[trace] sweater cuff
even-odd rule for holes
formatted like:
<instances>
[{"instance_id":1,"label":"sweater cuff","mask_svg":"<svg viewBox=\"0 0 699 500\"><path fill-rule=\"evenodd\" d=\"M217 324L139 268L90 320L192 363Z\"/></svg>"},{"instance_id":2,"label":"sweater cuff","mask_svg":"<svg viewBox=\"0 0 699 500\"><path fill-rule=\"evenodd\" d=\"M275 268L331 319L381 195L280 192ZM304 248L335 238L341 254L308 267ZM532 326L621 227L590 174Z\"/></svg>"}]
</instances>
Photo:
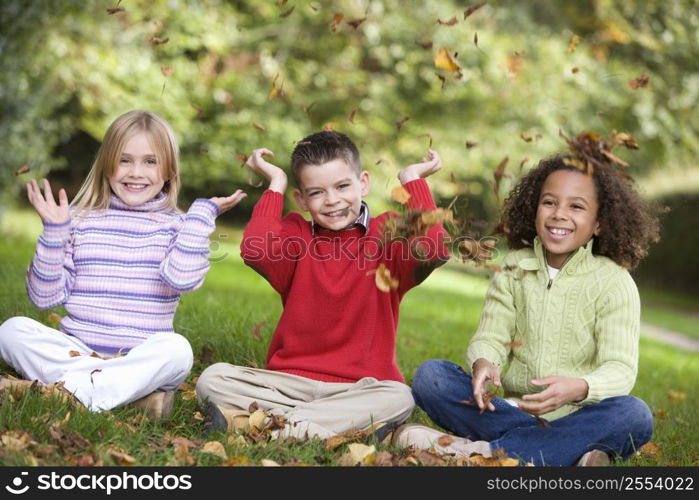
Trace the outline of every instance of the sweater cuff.
<instances>
[{"instance_id":1,"label":"sweater cuff","mask_svg":"<svg viewBox=\"0 0 699 500\"><path fill-rule=\"evenodd\" d=\"M253 216L264 217L274 217L281 218L283 207L284 198L281 193L267 189L262 195L256 204L253 210Z\"/></svg>"},{"instance_id":2,"label":"sweater cuff","mask_svg":"<svg viewBox=\"0 0 699 500\"><path fill-rule=\"evenodd\" d=\"M436 206L434 201L428 184L425 179L420 178L409 182L403 185L403 186L410 195L410 197L407 203L408 208L414 210L435 210Z\"/></svg>"},{"instance_id":3,"label":"sweater cuff","mask_svg":"<svg viewBox=\"0 0 699 500\"><path fill-rule=\"evenodd\" d=\"M472 373L472 367L474 362L481 358L488 360L500 369L502 366L500 354L497 351L486 345L471 345L468 350L466 360L468 373Z\"/></svg>"},{"instance_id":4,"label":"sweater cuff","mask_svg":"<svg viewBox=\"0 0 699 500\"><path fill-rule=\"evenodd\" d=\"M43 225L42 239L47 243L55 243L49 246L54 246L58 243L67 243L70 239L70 232L71 222L69 220L62 223L53 223L42 221Z\"/></svg>"},{"instance_id":5,"label":"sweater cuff","mask_svg":"<svg viewBox=\"0 0 699 500\"><path fill-rule=\"evenodd\" d=\"M205 198L197 198L192 204L189 209L188 213L196 214L204 217L208 219L214 220L220 213L218 205L213 202L209 199Z\"/></svg>"}]
</instances>

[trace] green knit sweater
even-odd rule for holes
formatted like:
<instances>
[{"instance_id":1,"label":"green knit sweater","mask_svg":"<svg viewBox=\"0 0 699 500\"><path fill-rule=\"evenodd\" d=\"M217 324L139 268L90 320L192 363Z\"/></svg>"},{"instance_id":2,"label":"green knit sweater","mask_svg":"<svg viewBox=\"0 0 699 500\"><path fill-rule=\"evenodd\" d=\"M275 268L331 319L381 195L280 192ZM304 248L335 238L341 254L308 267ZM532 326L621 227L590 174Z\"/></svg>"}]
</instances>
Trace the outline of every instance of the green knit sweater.
<instances>
[{"instance_id":1,"label":"green knit sweater","mask_svg":"<svg viewBox=\"0 0 699 500\"><path fill-rule=\"evenodd\" d=\"M500 367L505 397L517 401L522 395L542 391L545 387L530 385L529 380L551 375L559 375L582 378L588 382L588 396L580 404L594 403L608 397L628 394L634 385L637 373L640 324L640 301L635 283L628 272L608 258L592 254L592 240L572 255L554 279L550 281L542 245L537 237L534 247L515 251L505 257L502 270L493 277L488 290L478 328L468 347L467 366L469 370L477 359L484 358ZM567 415L578 407L571 404L544 415L549 420Z\"/></svg>"}]
</instances>

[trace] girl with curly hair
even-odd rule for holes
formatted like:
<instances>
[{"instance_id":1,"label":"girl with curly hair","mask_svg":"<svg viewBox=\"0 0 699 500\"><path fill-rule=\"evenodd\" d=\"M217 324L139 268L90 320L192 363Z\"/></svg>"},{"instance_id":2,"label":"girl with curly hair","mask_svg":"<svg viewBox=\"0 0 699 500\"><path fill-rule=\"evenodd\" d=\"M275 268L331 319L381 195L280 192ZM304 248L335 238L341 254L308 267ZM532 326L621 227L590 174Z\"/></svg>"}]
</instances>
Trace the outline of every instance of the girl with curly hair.
<instances>
[{"instance_id":1,"label":"girl with curly hair","mask_svg":"<svg viewBox=\"0 0 699 500\"><path fill-rule=\"evenodd\" d=\"M612 458L628 459L635 450L650 440L653 429L652 413L642 400L629 395L637 376L641 302L630 272L647 253L649 244L658 240L658 221L651 206L641 199L630 179L605 162L588 173L578 169L573 157L559 155L544 160L521 179L506 200L501 225L511 251L504 259L501 270L491 280L477 331L468 345L466 370L447 360L428 360L417 369L412 384L415 401L437 424L457 436L442 440L443 433L426 426L407 424L395 433L394 442L466 457L473 453L488 457L498 450L525 463L540 465L607 465ZM487 389L490 384L505 391L502 398Z\"/></svg>"}]
</instances>

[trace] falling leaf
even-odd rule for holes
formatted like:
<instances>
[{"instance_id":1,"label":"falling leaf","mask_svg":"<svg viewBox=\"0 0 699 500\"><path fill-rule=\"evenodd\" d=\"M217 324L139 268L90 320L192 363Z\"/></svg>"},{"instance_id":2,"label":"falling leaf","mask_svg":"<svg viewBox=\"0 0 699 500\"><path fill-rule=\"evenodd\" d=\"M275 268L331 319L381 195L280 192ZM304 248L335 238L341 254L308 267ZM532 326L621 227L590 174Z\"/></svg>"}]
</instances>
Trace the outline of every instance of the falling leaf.
<instances>
[{"instance_id":1,"label":"falling leaf","mask_svg":"<svg viewBox=\"0 0 699 500\"><path fill-rule=\"evenodd\" d=\"M461 67L458 62L445 47L436 54L434 63L437 68L446 70L451 71L459 71Z\"/></svg>"},{"instance_id":2,"label":"falling leaf","mask_svg":"<svg viewBox=\"0 0 699 500\"><path fill-rule=\"evenodd\" d=\"M372 462L373 464L373 458L375 458L376 449L374 445L367 445L359 443L353 443L348 445L349 452L351 457L355 464L367 463Z\"/></svg>"},{"instance_id":3,"label":"falling leaf","mask_svg":"<svg viewBox=\"0 0 699 500\"><path fill-rule=\"evenodd\" d=\"M236 158L241 161L240 168L242 168L245 166L248 159L248 155L242 154L236 154Z\"/></svg>"},{"instance_id":4,"label":"falling leaf","mask_svg":"<svg viewBox=\"0 0 699 500\"><path fill-rule=\"evenodd\" d=\"M395 201L401 204L405 204L409 200L411 196L406 189L402 186L396 186L391 192L391 198Z\"/></svg>"},{"instance_id":5,"label":"falling leaf","mask_svg":"<svg viewBox=\"0 0 699 500\"><path fill-rule=\"evenodd\" d=\"M280 15L281 18L285 18L291 15L295 8L295 6L293 6L281 14Z\"/></svg>"},{"instance_id":6,"label":"falling leaf","mask_svg":"<svg viewBox=\"0 0 699 500\"><path fill-rule=\"evenodd\" d=\"M351 110L348 116L348 120L350 123L354 123L355 113L356 115L357 109L355 108Z\"/></svg>"},{"instance_id":7,"label":"falling leaf","mask_svg":"<svg viewBox=\"0 0 699 500\"><path fill-rule=\"evenodd\" d=\"M344 18L344 14L340 13L335 13L337 14L334 14L333 20L330 26L331 31L335 32L337 28L343 19Z\"/></svg>"},{"instance_id":8,"label":"falling leaf","mask_svg":"<svg viewBox=\"0 0 699 500\"><path fill-rule=\"evenodd\" d=\"M253 127L260 131L264 131L266 130L264 126L256 122L253 122Z\"/></svg>"},{"instance_id":9,"label":"falling leaf","mask_svg":"<svg viewBox=\"0 0 699 500\"><path fill-rule=\"evenodd\" d=\"M380 291L388 293L393 289L397 289L399 285L399 280L391 277L390 270L384 265L386 264L381 263L376 270L375 278L375 282L376 286Z\"/></svg>"},{"instance_id":10,"label":"falling leaf","mask_svg":"<svg viewBox=\"0 0 699 500\"><path fill-rule=\"evenodd\" d=\"M494 193L497 199L499 198L500 183L504 175L504 171L509 159L506 155L496 168L493 174L494 178Z\"/></svg>"},{"instance_id":11,"label":"falling leaf","mask_svg":"<svg viewBox=\"0 0 699 500\"><path fill-rule=\"evenodd\" d=\"M167 38L161 38L153 36L149 37L149 42L154 45L159 45L167 43L169 41L169 37Z\"/></svg>"},{"instance_id":12,"label":"falling leaf","mask_svg":"<svg viewBox=\"0 0 699 500\"><path fill-rule=\"evenodd\" d=\"M261 341L261 336L260 331L263 326L264 326L265 322L266 321L262 321L253 326L252 336L258 341Z\"/></svg>"},{"instance_id":13,"label":"falling leaf","mask_svg":"<svg viewBox=\"0 0 699 500\"><path fill-rule=\"evenodd\" d=\"M424 49L429 49L433 47L433 41L431 40L427 40L423 41L416 41L415 43Z\"/></svg>"},{"instance_id":14,"label":"falling leaf","mask_svg":"<svg viewBox=\"0 0 699 500\"><path fill-rule=\"evenodd\" d=\"M575 74L579 72L579 68L577 67L573 67L571 70L572 73Z\"/></svg>"},{"instance_id":15,"label":"falling leaf","mask_svg":"<svg viewBox=\"0 0 699 500\"><path fill-rule=\"evenodd\" d=\"M527 133L526 132L522 132L520 135L521 138L526 142L531 142L533 139L533 137Z\"/></svg>"},{"instance_id":16,"label":"falling leaf","mask_svg":"<svg viewBox=\"0 0 699 500\"><path fill-rule=\"evenodd\" d=\"M446 77L438 73L435 73L437 76L441 81L442 82L441 87L443 89L446 83Z\"/></svg>"},{"instance_id":17,"label":"falling leaf","mask_svg":"<svg viewBox=\"0 0 699 500\"><path fill-rule=\"evenodd\" d=\"M113 8L106 8L107 13L110 15L112 15L119 12L124 12L125 10L125 8L121 7L117 7Z\"/></svg>"},{"instance_id":18,"label":"falling leaf","mask_svg":"<svg viewBox=\"0 0 699 500\"><path fill-rule=\"evenodd\" d=\"M63 318L58 314L54 312L52 312L47 316L47 320L52 323L59 323L61 322Z\"/></svg>"},{"instance_id":19,"label":"falling leaf","mask_svg":"<svg viewBox=\"0 0 699 500\"><path fill-rule=\"evenodd\" d=\"M305 112L303 113L309 114L312 107L316 104L315 100L314 102L307 106L303 104L301 104L301 109Z\"/></svg>"},{"instance_id":20,"label":"falling leaf","mask_svg":"<svg viewBox=\"0 0 699 500\"><path fill-rule=\"evenodd\" d=\"M423 225L427 227L431 227L439 223L448 222L454 223L453 212L450 210L442 208L437 208L430 211L425 211L421 213L420 220Z\"/></svg>"},{"instance_id":21,"label":"falling leaf","mask_svg":"<svg viewBox=\"0 0 699 500\"><path fill-rule=\"evenodd\" d=\"M348 24L353 27L354 30L357 30L360 25L364 22L365 22L367 18L365 17L363 18L355 19L347 21L347 25Z\"/></svg>"},{"instance_id":22,"label":"falling leaf","mask_svg":"<svg viewBox=\"0 0 699 500\"><path fill-rule=\"evenodd\" d=\"M612 130L611 135L613 141L617 144L622 145L630 149L639 149L638 144L634 137L629 134L624 132L620 133L617 133L616 130Z\"/></svg>"},{"instance_id":23,"label":"falling leaf","mask_svg":"<svg viewBox=\"0 0 699 500\"><path fill-rule=\"evenodd\" d=\"M21 175L30 171L30 167L28 163L23 164L20 168L16 170L15 175L17 176Z\"/></svg>"},{"instance_id":24,"label":"falling leaf","mask_svg":"<svg viewBox=\"0 0 699 500\"><path fill-rule=\"evenodd\" d=\"M516 50L518 51L514 51L514 55L518 57L524 56L525 52L524 50Z\"/></svg>"},{"instance_id":25,"label":"falling leaf","mask_svg":"<svg viewBox=\"0 0 699 500\"><path fill-rule=\"evenodd\" d=\"M172 66L168 65L166 66L161 67L161 72L164 76L168 77L172 75L173 74L173 70Z\"/></svg>"},{"instance_id":26,"label":"falling leaf","mask_svg":"<svg viewBox=\"0 0 699 500\"><path fill-rule=\"evenodd\" d=\"M289 0L280 0L276 2L276 6L278 7L282 7L286 5L288 1Z\"/></svg>"},{"instance_id":27,"label":"falling leaf","mask_svg":"<svg viewBox=\"0 0 699 500\"><path fill-rule=\"evenodd\" d=\"M450 26L455 26L453 25L457 24L458 20L456 16L455 16L450 19L446 21L443 21L440 19L437 20L437 23L441 25Z\"/></svg>"},{"instance_id":28,"label":"falling leaf","mask_svg":"<svg viewBox=\"0 0 699 500\"><path fill-rule=\"evenodd\" d=\"M202 452L212 454L218 456L226 461L228 458L224 446L221 442L217 441L209 441L204 444L201 449Z\"/></svg>"},{"instance_id":29,"label":"falling leaf","mask_svg":"<svg viewBox=\"0 0 699 500\"><path fill-rule=\"evenodd\" d=\"M470 141L466 141L465 144L466 148L469 149L470 149L477 146L479 144L476 142Z\"/></svg>"},{"instance_id":30,"label":"falling leaf","mask_svg":"<svg viewBox=\"0 0 699 500\"><path fill-rule=\"evenodd\" d=\"M478 35L476 31L474 34L473 42L476 47L478 47Z\"/></svg>"},{"instance_id":31,"label":"falling leaf","mask_svg":"<svg viewBox=\"0 0 699 500\"><path fill-rule=\"evenodd\" d=\"M333 131L335 130L335 126L334 123L330 122L328 122L321 127L323 131Z\"/></svg>"},{"instance_id":32,"label":"falling leaf","mask_svg":"<svg viewBox=\"0 0 699 500\"><path fill-rule=\"evenodd\" d=\"M79 351L74 350L70 350L69 353L70 357L78 357L82 355Z\"/></svg>"},{"instance_id":33,"label":"falling leaf","mask_svg":"<svg viewBox=\"0 0 699 500\"><path fill-rule=\"evenodd\" d=\"M627 83L632 90L636 90L640 88L646 88L649 83L649 77L643 73L641 76L631 80Z\"/></svg>"},{"instance_id":34,"label":"falling leaf","mask_svg":"<svg viewBox=\"0 0 699 500\"><path fill-rule=\"evenodd\" d=\"M468 18L474 12L479 9L487 3L488 2L481 2L468 7L464 12L464 19Z\"/></svg>"},{"instance_id":35,"label":"falling leaf","mask_svg":"<svg viewBox=\"0 0 699 500\"><path fill-rule=\"evenodd\" d=\"M577 35L573 35L570 40L569 42L568 49L568 53L572 53L575 52L578 45L581 41L581 38Z\"/></svg>"},{"instance_id":36,"label":"falling leaf","mask_svg":"<svg viewBox=\"0 0 699 500\"><path fill-rule=\"evenodd\" d=\"M406 122L411 119L409 118L411 117L407 116L403 118L395 123L396 126L399 131L400 131L405 122Z\"/></svg>"}]
</instances>

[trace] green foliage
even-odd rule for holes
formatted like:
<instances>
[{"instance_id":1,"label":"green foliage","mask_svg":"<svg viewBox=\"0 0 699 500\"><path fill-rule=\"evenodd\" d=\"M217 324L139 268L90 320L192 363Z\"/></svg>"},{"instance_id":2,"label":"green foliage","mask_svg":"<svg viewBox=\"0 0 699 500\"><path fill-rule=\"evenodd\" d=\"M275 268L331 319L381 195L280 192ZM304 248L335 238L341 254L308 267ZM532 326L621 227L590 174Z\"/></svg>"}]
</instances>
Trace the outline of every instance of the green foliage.
<instances>
[{"instance_id":1,"label":"green foliage","mask_svg":"<svg viewBox=\"0 0 699 500\"><path fill-rule=\"evenodd\" d=\"M82 131L99 141L111 120L131 108L147 108L163 114L173 125L182 144L184 201L245 188L252 194L241 209L249 210L262 188L251 188L236 156L263 145L276 151L276 162L284 167L296 140L329 124L351 136L360 146L365 166L375 176L371 202L384 206L397 169L421 158L430 143L441 152L447 171L433 182L437 193L447 200L457 195L485 198L477 216L492 215L497 203L491 192L492 169L507 155L511 173L565 147L558 129L574 134L589 128L605 133L615 128L632 133L642 149L627 156L639 177L662 171L668 180L695 168L699 125L693 108L699 89L699 67L692 53L699 21L692 13L693 2L634 1L621 4L606 0L544 3L493 1L463 20L464 4L455 1L337 0L330 2L296 2L290 15L282 17L292 4L277 6L277 2L156 0L151 2L122 2L125 11L109 15L103 2L45 1L3 3L0 7L0 151L0 207L12 204L24 179L62 168L72 179L83 179L94 151L84 151L79 157L62 149ZM462 75L435 68L435 54L443 47L458 55ZM696 189L699 175L685 176L662 189ZM630 89L627 82L643 74L650 76L649 88ZM33 172L15 179L13 172L28 162ZM582 38L574 53L567 48L573 34ZM339 12L345 17L332 31L333 16ZM439 24L455 15L458 22L452 26ZM346 21L367 18L355 28ZM501 190L503 195L513 180L506 178ZM168 39L166 43L152 44L150 38ZM465 141L479 144L467 150ZM432 41L430 49L417 44ZM534 140L525 143L522 132Z\"/></svg>"}]
</instances>

